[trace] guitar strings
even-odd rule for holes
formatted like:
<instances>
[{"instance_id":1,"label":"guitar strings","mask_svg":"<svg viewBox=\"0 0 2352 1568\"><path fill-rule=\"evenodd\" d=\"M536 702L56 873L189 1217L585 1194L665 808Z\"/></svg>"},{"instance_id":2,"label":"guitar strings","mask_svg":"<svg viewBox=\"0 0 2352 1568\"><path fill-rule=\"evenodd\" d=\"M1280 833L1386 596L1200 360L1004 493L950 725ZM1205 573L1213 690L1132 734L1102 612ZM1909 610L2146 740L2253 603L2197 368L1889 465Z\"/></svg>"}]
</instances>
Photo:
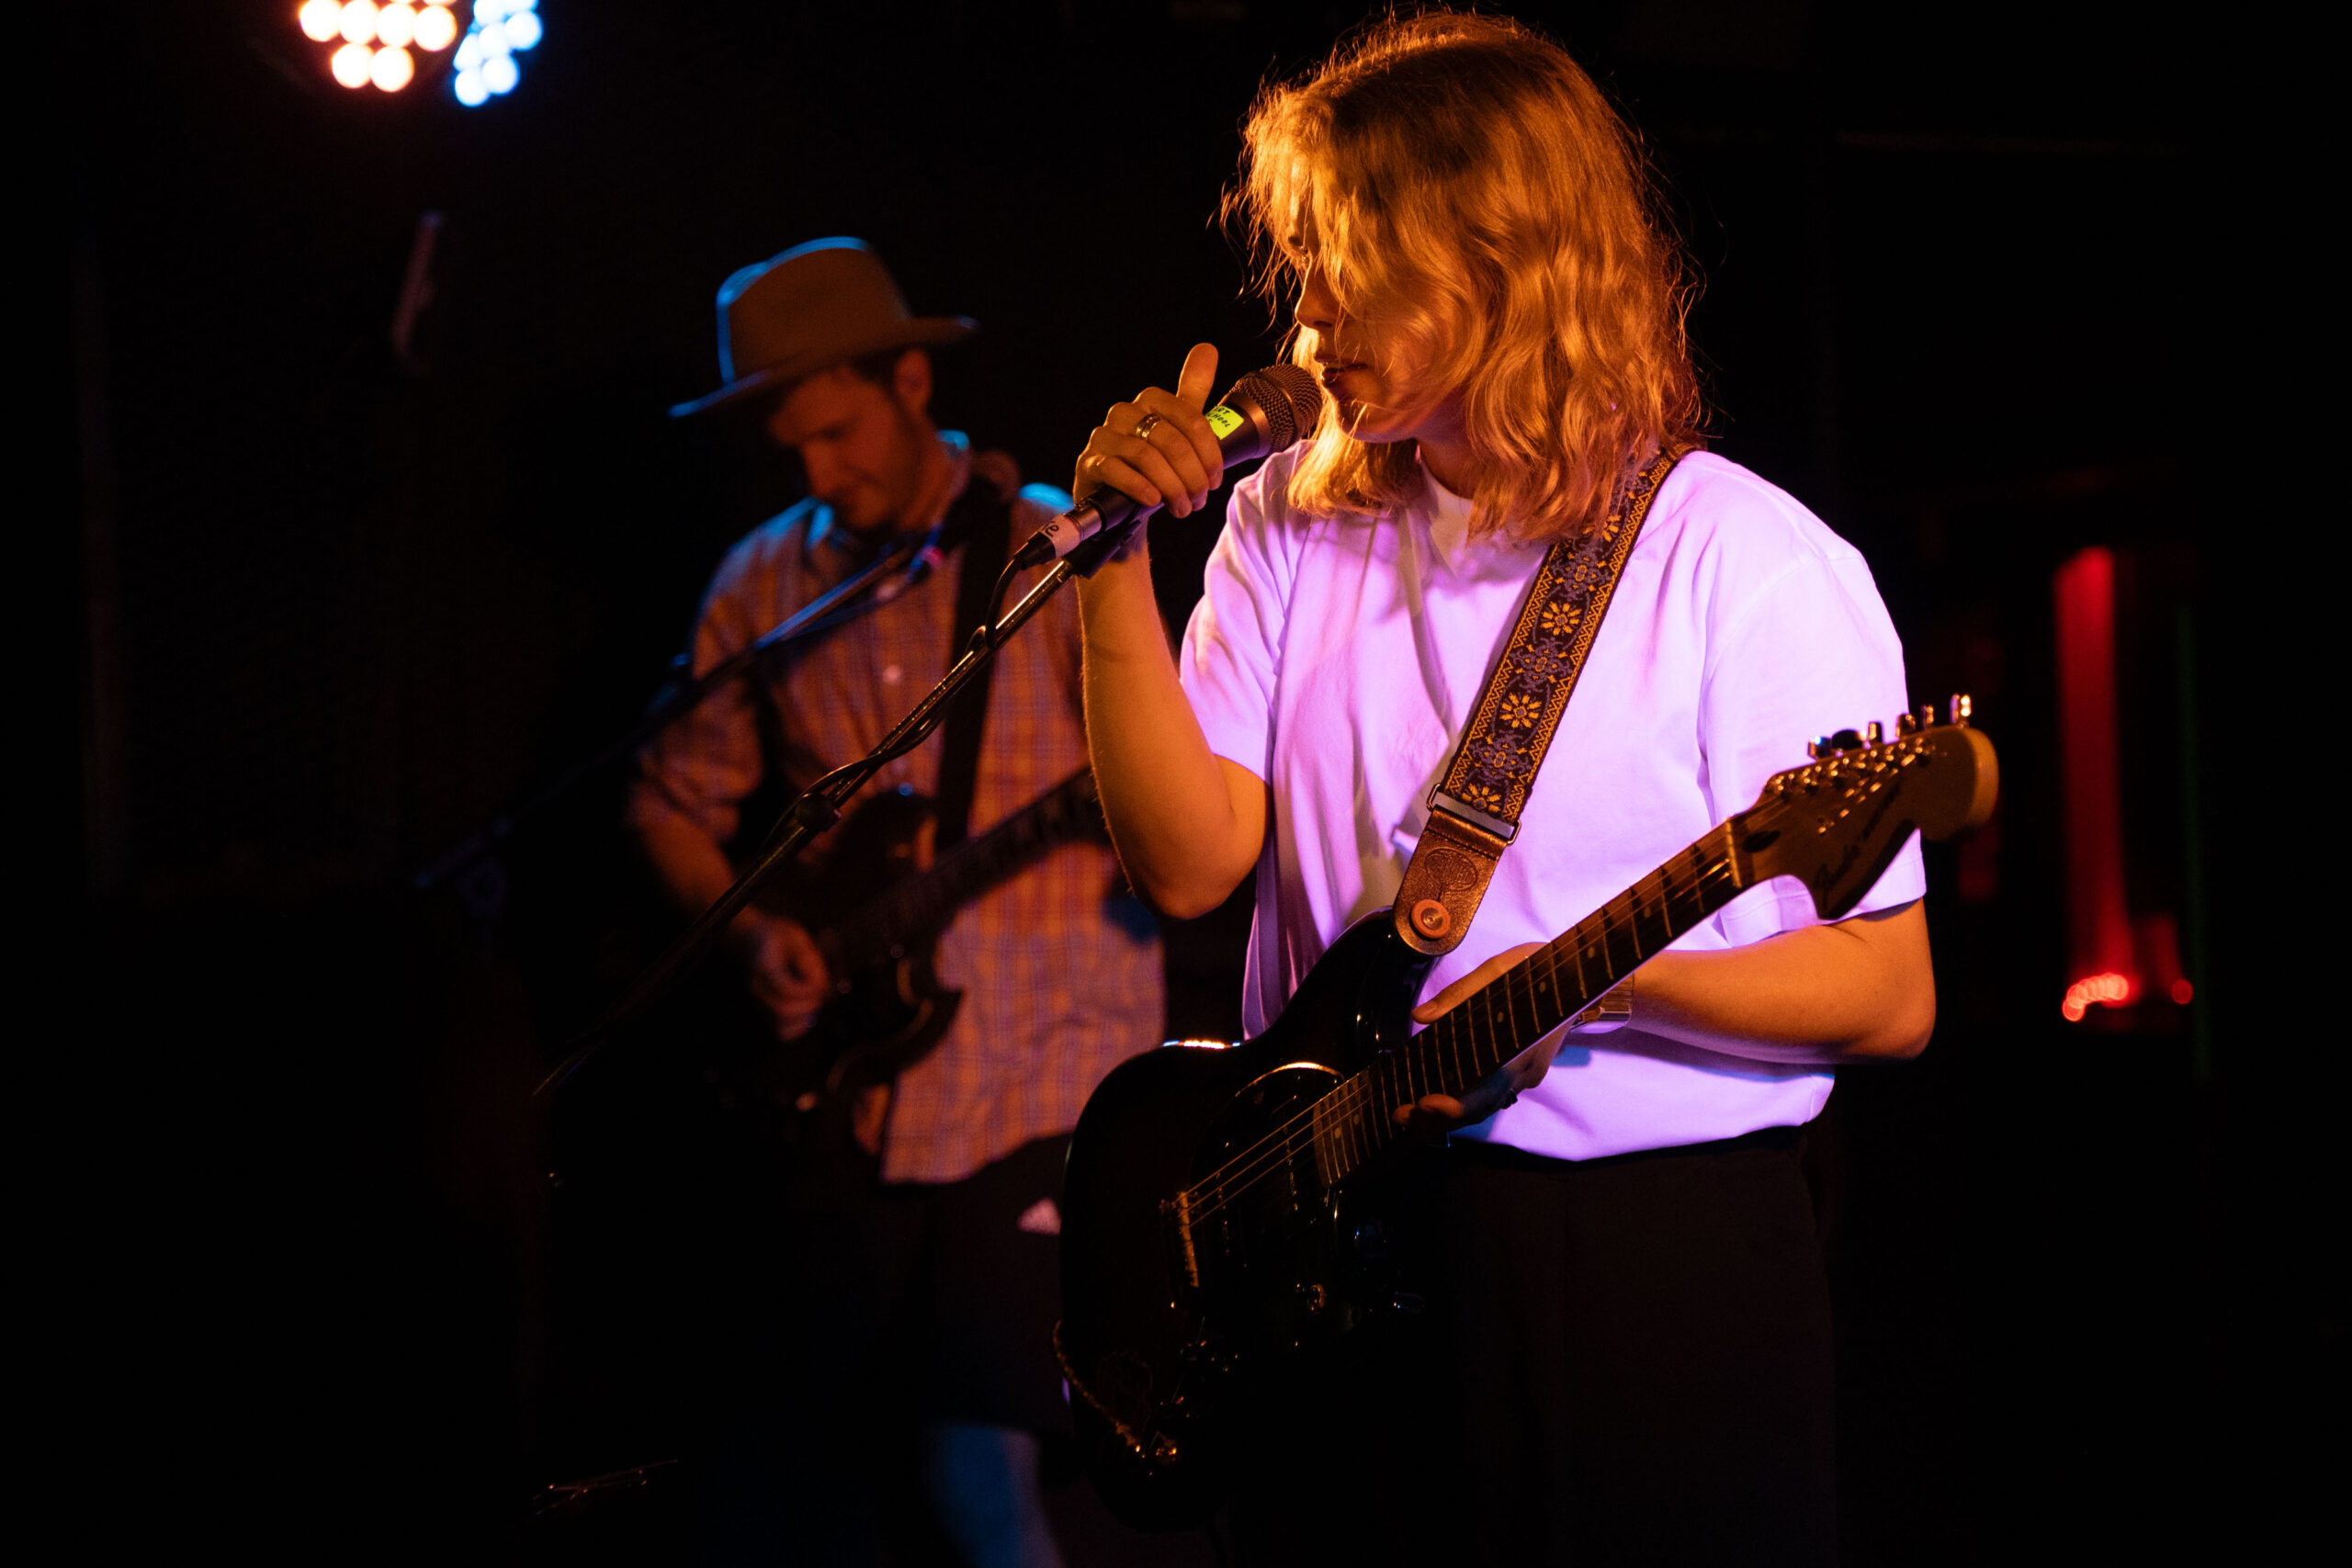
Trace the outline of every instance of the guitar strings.
<instances>
[{"instance_id":1,"label":"guitar strings","mask_svg":"<svg viewBox=\"0 0 2352 1568\"><path fill-rule=\"evenodd\" d=\"M1216 1191L1195 1213L1203 1218L1283 1167L1298 1150L1301 1134L1311 1139L1329 1133L1337 1134L1363 1111L1364 1100L1378 1089L1371 1080L1377 1069L1377 1064L1352 1076L1349 1082L1266 1134L1257 1143L1233 1156L1190 1190L1194 1192ZM1673 884L1681 856L1675 857L1634 883L1623 897L1628 909L1623 919L1611 912L1619 900L1613 899L1586 919L1599 923L1596 937L1604 949L1609 933L1631 927L1642 918L1642 890L1655 883L1659 909L1670 919L1670 902L1677 895ZM1688 879L1681 896L1704 895L1708 884L1736 873L1731 858L1718 855L1695 871L1680 873ZM1556 950L1587 924L1583 920L1534 956L1549 958L1555 976L1566 954ZM1533 958L1489 985L1502 987L1507 1007L1510 976L1532 968ZM1447 1018L1464 1018L1471 1002L1487 995L1484 987ZM1409 1068L1410 1060L1390 1056ZM1562 1023L1575 1015L1572 1010L1562 1017ZM1401 1088L1410 1090L1409 1076ZM1531 1011L1537 1007L1531 992ZM1695 843L1685 854L1696 852Z\"/></svg>"},{"instance_id":2,"label":"guitar strings","mask_svg":"<svg viewBox=\"0 0 2352 1568\"><path fill-rule=\"evenodd\" d=\"M1288 1164L1300 1150L1302 1134L1311 1144L1328 1130L1335 1134L1363 1113L1366 1100L1379 1089L1374 1082L1378 1063L1353 1075L1346 1084L1304 1109L1195 1184L1192 1192L1216 1191L1192 1215L1204 1219ZM1624 896L1629 907L1622 922L1611 911L1615 899L1587 919L1599 923L1597 935L1604 950L1607 935L1641 919L1641 890L1655 881L1661 911L1672 897L1673 860L1634 884ZM1504 987L1506 1007L1510 976L1532 969L1535 956L1549 959L1555 976L1563 956L1556 948L1583 929L1585 922L1581 922L1522 964L1489 984ZM1736 872L1730 859L1718 857L1690 877L1685 892L1703 894L1708 885ZM1487 995L1484 987L1447 1018L1462 1017L1471 1003ZM1368 1138L1387 1134L1372 1132L1373 1118L1363 1117ZM1410 1091L1409 1078L1401 1087Z\"/></svg>"},{"instance_id":3,"label":"guitar strings","mask_svg":"<svg viewBox=\"0 0 2352 1568\"><path fill-rule=\"evenodd\" d=\"M1302 1135L1311 1144L1328 1132L1336 1134L1363 1112L1367 1100L1381 1089L1374 1081L1378 1064L1352 1076L1348 1083L1304 1109L1193 1186L1194 1193L1215 1190L1215 1195L1192 1213L1194 1218L1206 1218L1287 1165L1289 1157L1300 1152ZM1600 940L1641 918L1638 897L1623 921L1605 906L1587 919L1598 920ZM1698 873L1689 885L1689 891L1701 892L1709 880L1718 880L1733 869L1720 861ZM1636 896L1644 882L1658 879L1662 907L1669 891L1664 866L1628 890ZM1505 988L1507 1007L1510 976L1532 969L1533 959L1491 983ZM1534 957L1548 958L1555 976L1565 955L1554 951L1555 943ZM1484 988L1447 1017L1462 1017L1471 1002L1487 994ZM1372 1118L1363 1119L1368 1137L1385 1136L1371 1131ZM1574 936L1585 921L1565 935Z\"/></svg>"},{"instance_id":4,"label":"guitar strings","mask_svg":"<svg viewBox=\"0 0 2352 1568\"><path fill-rule=\"evenodd\" d=\"M1380 1086L1373 1082L1381 1066L1378 1062L1356 1073L1338 1089L1298 1111L1188 1189L1190 1194L1215 1193L1190 1212L1192 1219L1206 1219L1289 1164L1289 1160L1324 1134L1317 1122L1339 1134L1341 1123L1354 1122ZM1589 921L1599 921L1598 938L1605 958L1607 936L1617 931L1630 930L1641 915L1639 892L1645 883L1657 879L1661 909L1670 895L1670 861L1628 888L1629 910L1622 919L1611 913L1613 899L1529 959L1461 1003L1445 1019L1460 1018L1492 987L1502 987L1504 1007L1510 1007L1509 989L1512 976L1532 970L1537 959L1548 959L1555 977L1566 956L1555 951L1560 942L1576 935ZM1703 892L1709 883L1735 874L1728 860L1717 859L1698 873L1689 883L1690 892ZM1407 1051L1445 1023L1442 1019L1407 1045ZM1368 1141L1382 1135L1367 1131ZM1486 1007L1491 1020L1493 1003Z\"/></svg>"},{"instance_id":5,"label":"guitar strings","mask_svg":"<svg viewBox=\"0 0 2352 1568\"><path fill-rule=\"evenodd\" d=\"M1367 1098L1380 1089L1373 1080L1378 1069L1377 1064L1351 1077L1350 1081L1277 1126L1247 1149L1236 1155L1195 1186L1195 1192L1216 1187L1217 1194L1198 1212L1205 1215L1281 1166L1280 1159L1296 1152L1302 1131L1311 1138L1321 1134L1311 1123L1320 1121L1336 1132L1340 1123L1353 1119ZM1472 1049L1476 1051L1475 1024L1470 1021L1468 1011L1473 1002L1481 1002L1491 1015L1492 1002L1487 1000L1487 988L1483 987L1447 1017L1473 1030ZM1605 943L1608 934L1623 927L1606 904L1587 919L1599 921L1598 938ZM1533 956L1529 964L1498 977L1494 985L1503 989L1506 1007L1511 976L1532 967ZM1547 959L1555 976L1565 956L1548 945L1540 956ZM1639 919L1637 898L1624 923ZM1573 936L1587 922L1580 922L1565 935ZM1268 1157L1277 1157L1277 1164L1268 1168L1265 1162ZM1694 892L1712 868L1692 884ZM1447 1027L1443 1021L1431 1025L1431 1030ZM1652 877L1659 877L1664 889L1662 873L1653 873ZM1637 893L1642 884L1638 882L1633 891Z\"/></svg>"},{"instance_id":6,"label":"guitar strings","mask_svg":"<svg viewBox=\"0 0 2352 1568\"><path fill-rule=\"evenodd\" d=\"M1230 1158L1186 1191L1194 1194L1214 1190L1214 1194L1190 1213L1193 1219L1205 1219L1286 1166L1300 1150L1302 1135L1310 1148L1325 1128L1336 1134L1361 1117L1367 1140L1375 1141L1390 1134L1374 1129L1388 1125L1364 1114L1365 1103L1379 1087L1373 1082L1380 1064L1361 1070L1339 1088L1270 1131L1256 1143ZM1586 919L1599 921L1598 935L1605 962L1607 938L1612 931L1631 927L1641 917L1640 894L1643 886L1656 880L1661 910L1668 909L1673 869L1679 854L1633 884L1624 896L1630 908L1622 926L1611 910L1614 898ZM1730 856L1717 856L1690 879L1688 892L1703 894L1708 884L1736 874ZM1549 957L1555 976L1562 955L1555 951L1562 942L1584 929L1582 920L1525 964L1498 977L1489 987L1504 987L1505 1007L1511 976L1532 968L1534 957ZM1470 1004L1486 996L1489 987L1483 987L1445 1018L1464 1017ZM1896 772L1912 764L1914 756L1905 753L1893 760ZM1410 1067L1399 1054L1386 1059ZM1431 1032L1443 1025L1442 1021L1430 1026ZM1491 1030L1492 1005L1487 1006ZM1884 767L1867 770L1883 773Z\"/></svg>"}]
</instances>

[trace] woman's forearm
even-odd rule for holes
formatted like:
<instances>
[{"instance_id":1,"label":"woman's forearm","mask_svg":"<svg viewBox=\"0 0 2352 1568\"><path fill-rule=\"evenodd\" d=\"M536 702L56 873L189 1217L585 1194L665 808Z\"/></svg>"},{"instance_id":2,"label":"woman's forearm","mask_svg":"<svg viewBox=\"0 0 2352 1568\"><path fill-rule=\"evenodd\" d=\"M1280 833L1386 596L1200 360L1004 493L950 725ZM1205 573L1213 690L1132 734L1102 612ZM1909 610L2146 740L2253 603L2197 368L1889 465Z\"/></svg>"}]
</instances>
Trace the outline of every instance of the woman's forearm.
<instances>
[{"instance_id":1,"label":"woman's forearm","mask_svg":"<svg viewBox=\"0 0 2352 1568\"><path fill-rule=\"evenodd\" d=\"M1914 1057L1926 1044L1935 1020L1934 982L1923 906L1916 903L1883 914L1792 931L1747 946L1715 952L1662 953L1641 969L1634 981L1634 1027L1721 1053L1765 1061L1804 1063Z\"/></svg>"},{"instance_id":2,"label":"woman's forearm","mask_svg":"<svg viewBox=\"0 0 2352 1568\"><path fill-rule=\"evenodd\" d=\"M1152 591L1147 553L1139 547L1125 560L1110 564L1080 585L1086 724L1093 767L1113 840L1131 883L1156 908L1175 918L1193 918L1216 907L1255 863L1265 829L1264 785L1244 768L1214 755L1183 694Z\"/></svg>"}]
</instances>

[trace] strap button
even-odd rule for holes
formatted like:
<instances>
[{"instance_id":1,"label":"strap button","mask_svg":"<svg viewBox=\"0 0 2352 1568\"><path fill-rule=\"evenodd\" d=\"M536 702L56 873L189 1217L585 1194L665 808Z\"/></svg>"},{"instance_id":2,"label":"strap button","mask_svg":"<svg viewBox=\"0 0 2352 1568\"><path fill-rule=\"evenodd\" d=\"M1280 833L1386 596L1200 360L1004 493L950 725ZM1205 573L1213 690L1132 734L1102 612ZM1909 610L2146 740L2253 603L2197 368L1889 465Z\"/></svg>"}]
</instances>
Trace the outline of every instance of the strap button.
<instances>
[{"instance_id":1,"label":"strap button","mask_svg":"<svg viewBox=\"0 0 2352 1568\"><path fill-rule=\"evenodd\" d=\"M1450 912L1439 900L1424 898L1415 905L1411 912L1411 921L1417 931L1426 937L1436 938L1445 935L1450 929L1451 919Z\"/></svg>"}]
</instances>

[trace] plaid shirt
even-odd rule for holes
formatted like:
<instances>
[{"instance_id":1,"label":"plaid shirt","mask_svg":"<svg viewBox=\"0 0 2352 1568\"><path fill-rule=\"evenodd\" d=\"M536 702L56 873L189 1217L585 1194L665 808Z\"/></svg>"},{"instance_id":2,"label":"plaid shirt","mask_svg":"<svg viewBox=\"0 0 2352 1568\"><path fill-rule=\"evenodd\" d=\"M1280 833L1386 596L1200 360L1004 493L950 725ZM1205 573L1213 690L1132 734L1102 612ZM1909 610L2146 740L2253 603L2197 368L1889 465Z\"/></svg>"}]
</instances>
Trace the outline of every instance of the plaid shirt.
<instances>
[{"instance_id":1,"label":"plaid shirt","mask_svg":"<svg viewBox=\"0 0 2352 1568\"><path fill-rule=\"evenodd\" d=\"M1118 1062L1156 1043L1163 1022L1163 978L1156 927L1122 885L1113 852L1099 842L1067 843L962 909L940 943L939 977L965 998L939 1048L899 1077L882 1153L886 1181L956 1180L1034 1139L1069 1131L1091 1091ZM772 760L795 789L871 750L944 673L962 550L926 581L756 678L729 683L645 749L628 809L636 826L683 816L723 845L736 835L740 803L760 784ZM1062 592L1004 647L994 671L971 822L975 836L1085 765L1076 594ZM697 672L731 655L856 567L822 505L803 502L757 529L730 550L709 588L693 637ZM934 794L943 738L936 734L866 786ZM945 436L957 468L952 497L979 467L989 476L1012 466L995 453L974 458L952 432ZM1048 521L1053 510L1025 491L1012 507L1013 540ZM761 738L761 704L773 714L781 756L772 759Z\"/></svg>"}]
</instances>

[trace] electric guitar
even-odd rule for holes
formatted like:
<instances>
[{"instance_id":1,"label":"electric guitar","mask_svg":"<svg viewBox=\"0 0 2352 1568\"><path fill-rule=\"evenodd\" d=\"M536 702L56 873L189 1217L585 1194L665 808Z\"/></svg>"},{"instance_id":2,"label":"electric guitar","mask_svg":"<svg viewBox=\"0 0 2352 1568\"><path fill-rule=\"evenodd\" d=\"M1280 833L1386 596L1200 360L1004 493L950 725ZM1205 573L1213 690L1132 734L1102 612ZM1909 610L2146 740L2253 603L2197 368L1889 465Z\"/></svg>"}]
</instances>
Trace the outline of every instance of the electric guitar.
<instances>
[{"instance_id":1,"label":"electric guitar","mask_svg":"<svg viewBox=\"0 0 2352 1568\"><path fill-rule=\"evenodd\" d=\"M1967 698L1954 697L1954 723L1905 715L1891 739L1874 724L1814 743L1809 764L1772 777L1758 798L1418 1034L1409 1016L1433 960L1406 945L1386 911L1355 923L1323 956L1266 1032L1235 1046L1177 1043L1125 1062L1096 1089L1074 1132L1062 1210L1063 1317L1056 1335L1083 1457L1099 1493L1122 1519L1140 1529L1176 1529L1208 1517L1230 1489L1238 1428L1266 1415L1251 1395L1273 1362L1340 1335L1371 1314L1399 1309L1384 1267L1380 1207L1370 1192L1388 1154L1409 1136L1391 1120L1396 1108L1432 1093L1458 1096L1586 1011L1642 963L1746 890L1778 875L1802 879L1824 920L1846 916L1877 881L1915 829L1939 840L1984 822L1996 796L1996 759L1989 740L1966 726Z\"/></svg>"},{"instance_id":2,"label":"electric guitar","mask_svg":"<svg viewBox=\"0 0 2352 1568\"><path fill-rule=\"evenodd\" d=\"M933 802L907 788L873 794L846 818L824 858L810 873L762 893L760 905L806 926L825 959L834 987L807 1033L773 1055L752 1089L754 1101L807 1113L904 1072L933 1050L954 1021L963 993L944 988L934 968L935 943L962 908L1062 843L1104 836L1093 774L1081 769L1010 817L946 851L926 870L917 870L919 837L933 813Z\"/></svg>"}]
</instances>

